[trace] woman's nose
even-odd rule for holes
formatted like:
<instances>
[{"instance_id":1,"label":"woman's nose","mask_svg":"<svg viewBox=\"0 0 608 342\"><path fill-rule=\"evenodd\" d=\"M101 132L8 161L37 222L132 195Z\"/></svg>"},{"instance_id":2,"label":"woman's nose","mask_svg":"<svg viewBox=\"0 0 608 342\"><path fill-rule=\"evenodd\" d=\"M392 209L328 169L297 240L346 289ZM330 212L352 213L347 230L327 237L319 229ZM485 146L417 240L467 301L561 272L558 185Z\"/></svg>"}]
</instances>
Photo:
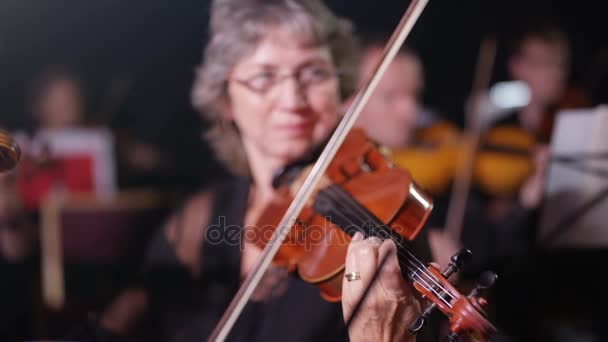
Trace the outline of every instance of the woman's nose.
<instances>
[{"instance_id":1,"label":"woman's nose","mask_svg":"<svg viewBox=\"0 0 608 342\"><path fill-rule=\"evenodd\" d=\"M284 109L295 110L301 109L307 105L307 101L304 87L294 78L293 77L286 79L283 83L279 85L280 89L277 93L277 98L276 100Z\"/></svg>"},{"instance_id":2,"label":"woman's nose","mask_svg":"<svg viewBox=\"0 0 608 342\"><path fill-rule=\"evenodd\" d=\"M411 119L412 115L413 116L417 109L417 103L414 98L407 97L402 99L402 100L398 102L397 111L397 112L401 114L399 116L403 118Z\"/></svg>"}]
</instances>

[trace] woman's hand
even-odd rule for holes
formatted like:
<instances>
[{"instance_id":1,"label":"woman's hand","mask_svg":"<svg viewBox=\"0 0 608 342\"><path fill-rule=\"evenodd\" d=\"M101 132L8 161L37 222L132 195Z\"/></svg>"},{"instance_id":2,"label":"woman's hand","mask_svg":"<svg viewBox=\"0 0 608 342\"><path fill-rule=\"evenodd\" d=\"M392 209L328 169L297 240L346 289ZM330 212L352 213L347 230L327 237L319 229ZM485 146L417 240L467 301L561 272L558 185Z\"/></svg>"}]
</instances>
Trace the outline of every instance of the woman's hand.
<instances>
[{"instance_id":1,"label":"woman's hand","mask_svg":"<svg viewBox=\"0 0 608 342\"><path fill-rule=\"evenodd\" d=\"M544 190L547 164L549 159L549 150L547 145L539 145L534 152L534 172L523 185L520 191L519 198L520 204L527 209L534 209L538 208L542 200Z\"/></svg>"},{"instance_id":2,"label":"woman's hand","mask_svg":"<svg viewBox=\"0 0 608 342\"><path fill-rule=\"evenodd\" d=\"M396 246L392 240L381 241L377 238L364 239L362 234L356 232L349 246L346 259L345 273L347 277L343 282L342 291L342 303L345 321L349 321L357 304L367 288L384 257L389 256L379 273L374 284L372 285L349 328L349 339L354 342L367 341L414 341L416 337L408 333L407 329L420 313L420 306L413 294L410 286L401 275L400 267L398 263Z\"/></svg>"}]
</instances>

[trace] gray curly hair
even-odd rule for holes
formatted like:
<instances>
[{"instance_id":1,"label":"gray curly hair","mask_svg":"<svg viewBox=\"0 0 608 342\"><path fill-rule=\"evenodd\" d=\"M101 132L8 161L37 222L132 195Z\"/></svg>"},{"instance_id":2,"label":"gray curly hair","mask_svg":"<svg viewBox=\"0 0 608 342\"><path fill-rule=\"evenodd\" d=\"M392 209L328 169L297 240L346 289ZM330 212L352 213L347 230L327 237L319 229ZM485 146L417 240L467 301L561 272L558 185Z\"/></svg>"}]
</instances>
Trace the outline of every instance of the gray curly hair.
<instances>
[{"instance_id":1,"label":"gray curly hair","mask_svg":"<svg viewBox=\"0 0 608 342\"><path fill-rule=\"evenodd\" d=\"M340 73L340 94L343 99L352 94L357 84L358 42L353 33L353 27L349 21L336 16L319 0L215 0L211 7L210 34L208 43L204 52L203 63L198 67L192 91L192 104L210 124L209 130L205 133L205 138L210 144L220 162L232 173L240 175L248 175L249 169L240 137L236 127L225 120L225 111L229 104L226 79L234 65L241 59L253 51L259 42L271 31L279 27L291 31L304 43L313 46L325 45L329 47L335 64Z\"/></svg>"}]
</instances>

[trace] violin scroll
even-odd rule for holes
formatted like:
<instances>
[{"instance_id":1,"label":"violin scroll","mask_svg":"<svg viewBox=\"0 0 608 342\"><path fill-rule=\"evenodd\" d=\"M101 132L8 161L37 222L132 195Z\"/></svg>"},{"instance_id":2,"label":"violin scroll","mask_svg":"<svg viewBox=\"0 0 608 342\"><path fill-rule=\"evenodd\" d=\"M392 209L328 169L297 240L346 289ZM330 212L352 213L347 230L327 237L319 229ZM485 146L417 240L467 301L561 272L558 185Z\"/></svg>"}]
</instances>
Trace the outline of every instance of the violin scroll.
<instances>
[{"instance_id":1,"label":"violin scroll","mask_svg":"<svg viewBox=\"0 0 608 342\"><path fill-rule=\"evenodd\" d=\"M497 330L488 319L483 308L488 302L480 294L481 290L490 288L495 282L497 278L496 274L490 271L482 273L475 288L466 296L462 295L448 280L449 276L460 270L466 261L473 254L467 249L461 251L452 257L450 265L442 272L432 264L413 283L414 288L420 292L430 303L419 317L409 328L410 333L415 334L422 329L431 313L438 309L450 319L450 332L446 337L446 341L456 341L461 334L469 334L475 336L481 341L487 341Z\"/></svg>"}]
</instances>

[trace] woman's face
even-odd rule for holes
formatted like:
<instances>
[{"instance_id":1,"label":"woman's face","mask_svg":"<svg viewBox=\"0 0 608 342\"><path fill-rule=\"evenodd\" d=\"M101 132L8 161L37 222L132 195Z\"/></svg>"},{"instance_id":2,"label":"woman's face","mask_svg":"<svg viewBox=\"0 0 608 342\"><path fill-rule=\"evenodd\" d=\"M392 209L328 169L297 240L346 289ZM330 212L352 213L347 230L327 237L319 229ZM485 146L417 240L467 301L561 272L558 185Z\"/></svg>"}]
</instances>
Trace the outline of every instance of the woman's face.
<instances>
[{"instance_id":1,"label":"woman's face","mask_svg":"<svg viewBox=\"0 0 608 342\"><path fill-rule=\"evenodd\" d=\"M79 89L73 82L67 79L56 79L45 90L38 104L37 110L41 126L45 128L69 128L77 125L82 119L82 102Z\"/></svg>"},{"instance_id":2,"label":"woman's face","mask_svg":"<svg viewBox=\"0 0 608 342\"><path fill-rule=\"evenodd\" d=\"M423 82L422 65L416 57L408 54L398 54L390 64L364 108L357 122L374 141L395 149L404 148L410 142L413 129L420 110L418 101ZM371 75L383 54L383 48L370 48L365 55L360 66L360 75Z\"/></svg>"},{"instance_id":3,"label":"woman's face","mask_svg":"<svg viewBox=\"0 0 608 342\"><path fill-rule=\"evenodd\" d=\"M337 123L340 102L338 80L329 48L322 46L312 47L301 44L286 30L276 30L271 35L262 40L252 54L239 61L235 66L229 78L228 87L229 102L227 111L228 119L233 121L239 130L249 159L254 158L261 158L277 160L283 164L299 159L324 140Z\"/></svg>"}]
</instances>

